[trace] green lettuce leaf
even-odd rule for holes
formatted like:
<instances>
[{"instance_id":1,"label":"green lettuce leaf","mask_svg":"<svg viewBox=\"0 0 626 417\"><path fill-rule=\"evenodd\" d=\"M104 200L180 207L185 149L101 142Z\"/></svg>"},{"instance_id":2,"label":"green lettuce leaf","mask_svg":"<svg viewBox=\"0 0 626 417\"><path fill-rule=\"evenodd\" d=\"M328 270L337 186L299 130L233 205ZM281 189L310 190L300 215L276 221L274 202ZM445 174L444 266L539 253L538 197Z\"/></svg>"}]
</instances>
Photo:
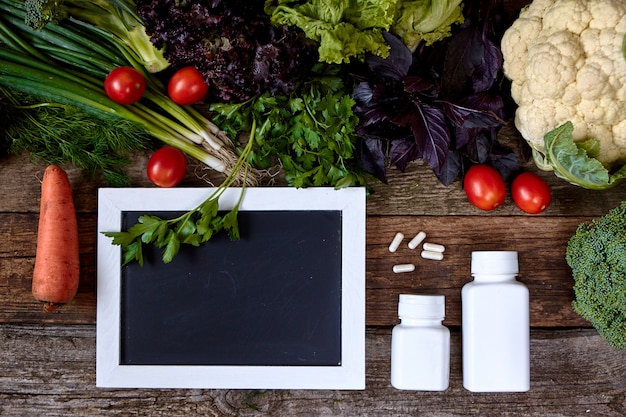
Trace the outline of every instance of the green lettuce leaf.
<instances>
[{"instance_id":1,"label":"green lettuce leaf","mask_svg":"<svg viewBox=\"0 0 626 417\"><path fill-rule=\"evenodd\" d=\"M546 163L553 169L556 176L576 185L589 189L599 190L611 188L626 177L626 164L612 174L603 166L601 162L594 158L599 152L600 142L596 139L590 139L580 142L573 142L573 126L572 122L567 122L544 135L545 153L542 163Z\"/></svg>"},{"instance_id":2,"label":"green lettuce leaf","mask_svg":"<svg viewBox=\"0 0 626 417\"><path fill-rule=\"evenodd\" d=\"M451 26L455 24L459 24L464 22L464 18L461 3L462 0L417 0L415 1L402 1L400 7L398 17L392 28L392 32L399 36L411 51L415 51L419 43L423 40L428 45L445 38L451 35Z\"/></svg>"},{"instance_id":3,"label":"green lettuce leaf","mask_svg":"<svg viewBox=\"0 0 626 417\"><path fill-rule=\"evenodd\" d=\"M352 57L363 59L366 53L370 53L381 56L387 56L389 52L389 47L382 36L382 32L389 29L394 20L397 4L401 0L312 0L305 2L298 0L267 0L265 4L265 12L271 15L271 20L274 25L293 25L302 29L308 38L316 41L320 44L319 48L320 62L335 63L348 63Z\"/></svg>"},{"instance_id":4,"label":"green lettuce leaf","mask_svg":"<svg viewBox=\"0 0 626 417\"><path fill-rule=\"evenodd\" d=\"M265 0L265 12L269 14L274 25L291 25L301 28L307 37L319 43L319 61L330 63L348 63L352 57L363 61L367 53L387 58L389 52L389 46L382 35L383 31L389 31L399 36L413 51L422 40L429 44L449 36L451 25L463 22L461 0L308 0Z\"/></svg>"}]
</instances>

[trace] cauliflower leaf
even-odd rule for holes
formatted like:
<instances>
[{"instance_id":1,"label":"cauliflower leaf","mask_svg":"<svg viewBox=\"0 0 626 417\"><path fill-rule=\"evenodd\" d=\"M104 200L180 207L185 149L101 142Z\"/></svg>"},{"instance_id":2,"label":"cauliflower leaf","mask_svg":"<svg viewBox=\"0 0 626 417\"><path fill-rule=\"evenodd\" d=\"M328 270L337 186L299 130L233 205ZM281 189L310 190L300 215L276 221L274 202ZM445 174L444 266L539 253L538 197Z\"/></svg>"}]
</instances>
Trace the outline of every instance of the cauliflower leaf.
<instances>
[{"instance_id":1,"label":"cauliflower leaf","mask_svg":"<svg viewBox=\"0 0 626 417\"><path fill-rule=\"evenodd\" d=\"M594 158L599 154L600 142L594 138L575 142L573 138L573 124L569 121L545 134L545 153L542 160L536 160L538 166L548 166L553 169L556 176L583 188L599 190L611 188L617 184L626 177L626 164L611 174L598 159ZM535 152L535 158L542 158L541 154Z\"/></svg>"}]
</instances>

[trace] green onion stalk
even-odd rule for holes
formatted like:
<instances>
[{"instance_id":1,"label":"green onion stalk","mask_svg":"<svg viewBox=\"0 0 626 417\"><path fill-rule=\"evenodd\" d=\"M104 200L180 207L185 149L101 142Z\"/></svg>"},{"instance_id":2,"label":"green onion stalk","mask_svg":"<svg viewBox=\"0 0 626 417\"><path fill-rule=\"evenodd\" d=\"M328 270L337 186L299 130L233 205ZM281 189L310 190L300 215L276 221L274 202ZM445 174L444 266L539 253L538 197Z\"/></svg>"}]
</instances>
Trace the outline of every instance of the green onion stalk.
<instances>
[{"instance_id":1,"label":"green onion stalk","mask_svg":"<svg viewBox=\"0 0 626 417\"><path fill-rule=\"evenodd\" d=\"M190 106L180 106L171 101L164 92L165 88L157 76L150 71L156 68L149 63L146 70L146 56L158 56L157 50L147 52L145 38L137 42L142 44L139 48L132 47L132 37L125 37L122 28L118 25L115 33L104 29L108 26L100 21L104 28L87 21L88 12L77 13L75 8L67 7L68 18L59 19L59 13L50 10L38 9L39 15L26 11L23 1L11 0L0 0L0 84L54 102L73 105L97 116L116 116L141 126L150 134L164 143L177 148L215 170L229 175L233 169L241 169L231 139L213 123ZM140 101L132 105L121 105L108 98L104 90L104 78L112 69L124 65L133 67L142 73L146 80L146 92ZM129 2L117 0L111 2L67 2L87 4L86 9L94 7L106 12L92 12L99 19L117 20L105 14L119 13L119 8L106 9L100 3L128 4ZM251 171L244 176L248 184L254 185L258 179L256 171ZM48 21L38 29L33 29L36 21ZM27 0L27 3L59 3ZM128 21L129 17L125 14L119 21ZM137 19L131 29L137 32ZM73 17L72 10L81 18ZM238 179L244 180L243 172Z\"/></svg>"}]
</instances>

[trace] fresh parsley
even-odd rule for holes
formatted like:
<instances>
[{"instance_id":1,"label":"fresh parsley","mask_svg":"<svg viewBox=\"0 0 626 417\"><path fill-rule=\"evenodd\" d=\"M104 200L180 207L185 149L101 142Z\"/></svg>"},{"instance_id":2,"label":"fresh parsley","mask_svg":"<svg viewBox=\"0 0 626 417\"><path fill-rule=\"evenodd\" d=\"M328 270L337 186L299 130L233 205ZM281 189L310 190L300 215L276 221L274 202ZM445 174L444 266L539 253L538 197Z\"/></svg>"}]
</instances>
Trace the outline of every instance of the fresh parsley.
<instances>
[{"instance_id":1,"label":"fresh parsley","mask_svg":"<svg viewBox=\"0 0 626 417\"><path fill-rule=\"evenodd\" d=\"M269 168L279 161L289 185L298 188L312 186L332 186L339 188L357 185L367 185L368 176L362 168L359 157L355 129L359 121L353 111L355 102L345 90L338 66L318 64L313 71L315 75L303 83L290 95L271 96L267 93L241 103L220 103L211 105L211 109L216 115L212 120L222 129L232 134L249 130L253 122L257 125L250 157L252 165L261 169Z\"/></svg>"},{"instance_id":2,"label":"fresh parsley","mask_svg":"<svg viewBox=\"0 0 626 417\"><path fill-rule=\"evenodd\" d=\"M222 230L226 230L232 240L237 240L240 236L237 217L240 205L244 196L249 157L254 140L255 124L253 120L250 137L230 175L226 179L205 201L195 208L173 219L162 219L158 216L144 215L140 216L137 223L130 227L127 231L113 232L103 232L105 236L113 238L112 244L122 246L122 266L136 260L142 267L144 263L143 252L143 244L150 244L163 249L162 256L163 263L170 263L179 251L182 243L197 247ZM244 171L240 196L234 208L224 214L219 213L219 199L224 192L238 180L238 176L242 170Z\"/></svg>"}]
</instances>

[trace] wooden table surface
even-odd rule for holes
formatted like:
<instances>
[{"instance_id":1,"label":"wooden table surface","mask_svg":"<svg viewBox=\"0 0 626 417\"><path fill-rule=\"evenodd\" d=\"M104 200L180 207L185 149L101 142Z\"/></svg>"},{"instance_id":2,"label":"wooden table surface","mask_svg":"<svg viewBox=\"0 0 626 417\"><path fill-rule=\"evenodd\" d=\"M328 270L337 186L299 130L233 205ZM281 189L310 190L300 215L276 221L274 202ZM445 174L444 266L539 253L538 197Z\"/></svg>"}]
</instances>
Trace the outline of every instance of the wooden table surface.
<instances>
[{"instance_id":1,"label":"wooden table surface","mask_svg":"<svg viewBox=\"0 0 626 417\"><path fill-rule=\"evenodd\" d=\"M100 389L95 387L95 283L96 191L103 184L68 168L78 213L81 244L81 282L76 299L53 314L42 313L30 290L36 243L40 181L45 166L23 157L0 158L0 396L0 416L99 416L108 415L177 416L458 416L477 415L500 416L626 416L626 352L611 348L584 319L572 312L572 275L564 259L566 243L578 224L600 216L626 198L626 183L610 191L589 191L565 183L550 173L537 171L530 162L523 166L540 174L552 186L553 202L546 212L533 216L520 213L508 196L504 206L492 212L479 211L468 203L458 180L447 188L438 183L429 169L416 162L404 173L393 170L388 184L377 184L367 202L366 321L366 389L362 391L288 390L212 390ZM470 393L462 387L460 329L460 289L469 279L470 251L503 249L519 251L520 279L531 289L531 390L526 393ZM397 323L397 298L400 293L445 294L447 303L446 325L452 329L450 389L439 393L397 391L390 384L390 347L392 326ZM444 261L429 261L404 248L391 255L386 248L398 230L409 236L425 230L429 240L447 245ZM130 169L134 186L150 186L143 173L145 157L138 155ZM394 263L412 261L418 266L414 273L395 274L390 270ZM206 186L198 169L191 169L183 185ZM511 142L518 138L515 130L507 126L500 135Z\"/></svg>"},{"instance_id":2,"label":"wooden table surface","mask_svg":"<svg viewBox=\"0 0 626 417\"><path fill-rule=\"evenodd\" d=\"M76 299L53 314L44 314L30 292L35 253L41 177L45 166L24 156L0 158L0 416L442 416L626 416L626 352L611 348L586 321L571 310L573 280L564 258L566 245L579 223L599 217L626 199L626 183L610 191L588 191L565 183L550 173L537 171L532 163L524 163L525 168L539 173L552 186L553 202L546 212L532 217L519 211L508 196L505 205L492 212L483 212L469 205L458 181L444 188L424 164L412 163L404 174L392 169L388 184L377 184L367 202L366 318L366 389L361 391L293 390L103 389L95 388L96 238L96 192L103 183L68 168L75 198L81 243L81 282ZM526 393L471 393L462 387L461 359L460 288L470 280L469 268L471 251L502 249L519 251L521 281L529 287L531 300L531 390ZM437 393L397 391L390 384L390 355L391 327L397 323L397 299L399 293L438 294L446 295L446 324L451 330L451 366L449 390ZM409 236L425 230L429 240L447 245L444 261L426 261L404 248L391 255L386 248L398 230ZM151 186L143 173L146 157L137 156L130 170L134 186ZM202 169L191 169L183 185L206 186ZM412 261L418 266L414 273L395 274L390 270L394 263ZM509 125L500 134L502 141L514 144L520 137ZM515 12L529 0L506 0L509 10Z\"/></svg>"}]
</instances>

